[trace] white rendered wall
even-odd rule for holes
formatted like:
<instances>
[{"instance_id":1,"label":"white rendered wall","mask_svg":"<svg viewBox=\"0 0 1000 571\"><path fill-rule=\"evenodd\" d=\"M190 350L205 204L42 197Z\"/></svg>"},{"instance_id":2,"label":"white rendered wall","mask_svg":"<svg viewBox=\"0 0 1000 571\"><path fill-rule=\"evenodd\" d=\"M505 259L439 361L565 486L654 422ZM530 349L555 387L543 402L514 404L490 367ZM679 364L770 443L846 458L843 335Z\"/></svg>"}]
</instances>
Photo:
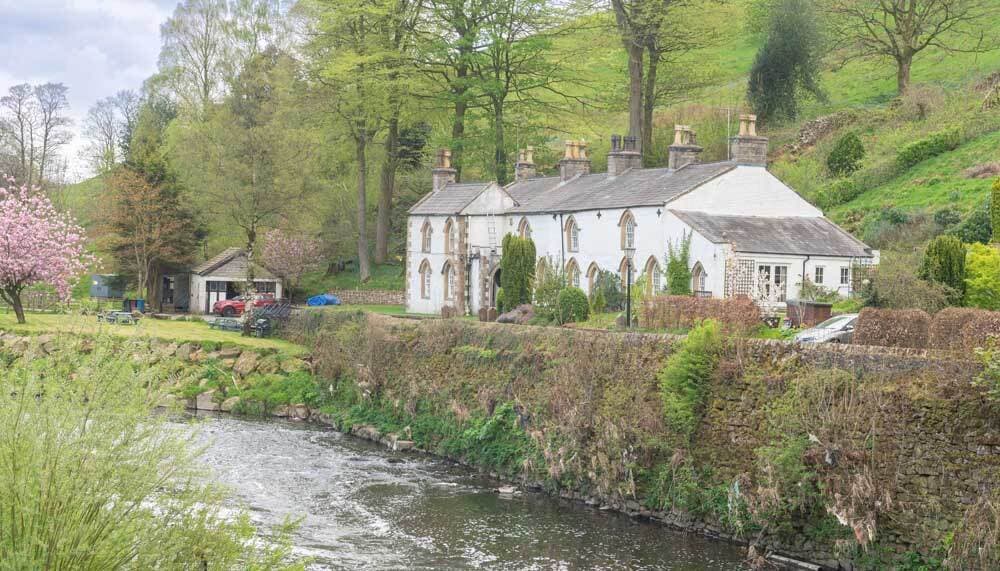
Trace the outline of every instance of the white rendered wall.
<instances>
[{"instance_id":1,"label":"white rendered wall","mask_svg":"<svg viewBox=\"0 0 1000 571\"><path fill-rule=\"evenodd\" d=\"M449 256L445 254L445 235L444 231L448 216L412 216L408 218L407 237L407 281L406 310L410 313L423 313L430 314L439 313L445 304L444 293L444 277L442 270ZM429 261L431 269L431 286L429 299L421 298L421 275L420 270L423 260ZM430 253L422 252L422 230L425 220L430 222L432 230ZM457 220L452 217L453 223L457 225Z\"/></svg>"},{"instance_id":2,"label":"white rendered wall","mask_svg":"<svg viewBox=\"0 0 1000 571\"><path fill-rule=\"evenodd\" d=\"M763 167L747 166L741 165L730 171L709 181L668 204L670 209L695 211L724 215L774 217L822 217L822 212L810 204Z\"/></svg>"}]
</instances>

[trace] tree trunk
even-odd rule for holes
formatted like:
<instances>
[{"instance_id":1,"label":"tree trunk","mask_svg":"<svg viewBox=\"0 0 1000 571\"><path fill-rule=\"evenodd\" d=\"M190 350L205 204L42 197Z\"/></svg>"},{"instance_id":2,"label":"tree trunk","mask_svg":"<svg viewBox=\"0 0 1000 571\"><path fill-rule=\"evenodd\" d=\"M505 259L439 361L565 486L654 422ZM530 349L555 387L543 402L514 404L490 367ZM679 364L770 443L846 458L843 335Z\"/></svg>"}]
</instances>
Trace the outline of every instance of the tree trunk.
<instances>
[{"instance_id":1,"label":"tree trunk","mask_svg":"<svg viewBox=\"0 0 1000 571\"><path fill-rule=\"evenodd\" d=\"M629 80L629 135L636 138L640 145L643 139L642 132L643 108L643 48L630 42L627 48L628 56Z\"/></svg>"},{"instance_id":2,"label":"tree trunk","mask_svg":"<svg viewBox=\"0 0 1000 571\"><path fill-rule=\"evenodd\" d=\"M897 60L897 87L898 95L903 95L906 91L910 82L910 76L913 56L909 54L902 54Z\"/></svg>"},{"instance_id":3,"label":"tree trunk","mask_svg":"<svg viewBox=\"0 0 1000 571\"><path fill-rule=\"evenodd\" d=\"M643 161L646 166L654 166L657 157L650 156L653 151L652 141L653 135L653 119L656 103L656 86L658 66L660 56L656 49L650 46L647 50L648 60L648 68L645 79L645 86L643 96L643 112L641 130L642 135L641 142L641 149L643 153Z\"/></svg>"},{"instance_id":4,"label":"tree trunk","mask_svg":"<svg viewBox=\"0 0 1000 571\"><path fill-rule=\"evenodd\" d=\"M508 182L507 159L505 144L504 119L503 101L500 99L493 99L492 104L493 108L494 138L494 177L498 184L502 186Z\"/></svg>"},{"instance_id":5,"label":"tree trunk","mask_svg":"<svg viewBox=\"0 0 1000 571\"><path fill-rule=\"evenodd\" d=\"M389 120L385 144L385 159L382 166L381 175L381 185L377 215L375 264L384 264L388 259L389 240L391 232L391 211L398 165L398 151L399 125L398 110L395 110Z\"/></svg>"},{"instance_id":6,"label":"tree trunk","mask_svg":"<svg viewBox=\"0 0 1000 571\"><path fill-rule=\"evenodd\" d=\"M26 324L24 311L20 296L20 291L8 291L7 294L8 299L15 313L17 324Z\"/></svg>"},{"instance_id":7,"label":"tree trunk","mask_svg":"<svg viewBox=\"0 0 1000 571\"><path fill-rule=\"evenodd\" d=\"M359 275L361 282L366 282L370 276L370 266L368 256L368 250L366 208L367 159L366 155L367 147L367 134L359 134L355 136L356 148L356 156L358 172L357 187L358 197L357 211Z\"/></svg>"},{"instance_id":8,"label":"tree trunk","mask_svg":"<svg viewBox=\"0 0 1000 571\"><path fill-rule=\"evenodd\" d=\"M465 117L467 109L467 104L464 100L464 88L454 104L454 115L452 127L452 166L456 171L455 175L457 183L462 181L462 155L465 127Z\"/></svg>"}]
</instances>

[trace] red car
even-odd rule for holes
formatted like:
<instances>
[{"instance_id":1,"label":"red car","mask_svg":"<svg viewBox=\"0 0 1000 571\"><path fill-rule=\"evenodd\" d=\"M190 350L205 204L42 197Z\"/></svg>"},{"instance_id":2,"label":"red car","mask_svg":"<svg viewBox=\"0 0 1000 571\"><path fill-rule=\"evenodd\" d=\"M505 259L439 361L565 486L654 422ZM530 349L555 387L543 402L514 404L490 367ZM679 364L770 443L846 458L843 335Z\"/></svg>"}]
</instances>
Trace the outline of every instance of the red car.
<instances>
[{"instance_id":1,"label":"red car","mask_svg":"<svg viewBox=\"0 0 1000 571\"><path fill-rule=\"evenodd\" d=\"M214 314L226 317L233 317L241 315L245 311L246 301L246 296L239 296L231 299L217 301L213 306L212 311ZM263 294L258 296L253 305L258 308L277 303L273 294Z\"/></svg>"}]
</instances>

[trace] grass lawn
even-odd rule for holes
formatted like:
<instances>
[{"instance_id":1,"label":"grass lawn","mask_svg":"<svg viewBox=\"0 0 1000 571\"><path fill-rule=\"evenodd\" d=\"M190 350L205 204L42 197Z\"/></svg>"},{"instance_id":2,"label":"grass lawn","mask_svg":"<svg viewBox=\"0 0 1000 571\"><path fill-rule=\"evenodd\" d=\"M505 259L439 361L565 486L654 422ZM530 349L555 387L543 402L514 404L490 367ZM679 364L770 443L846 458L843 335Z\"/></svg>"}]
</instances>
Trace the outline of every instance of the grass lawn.
<instances>
[{"instance_id":1,"label":"grass lawn","mask_svg":"<svg viewBox=\"0 0 1000 571\"><path fill-rule=\"evenodd\" d=\"M235 345L257 349L272 349L291 354L300 354L306 351L304 347L276 338L262 338L244 337L237 333L210 329L207 323L199 321L175 321L144 318L138 326L99 324L94 316L30 313L26 315L27 324L17 324L14 313L0 313L0 329L20 333L62 333L91 335L100 334L107 334L124 337L145 337L197 343L208 341L217 343Z\"/></svg>"},{"instance_id":2,"label":"grass lawn","mask_svg":"<svg viewBox=\"0 0 1000 571\"><path fill-rule=\"evenodd\" d=\"M310 308L310 311L343 312L348 312L361 311L371 313L390 315L402 315L406 314L405 307L401 305L341 305L337 306L326 306L319 308Z\"/></svg>"},{"instance_id":3,"label":"grass lawn","mask_svg":"<svg viewBox=\"0 0 1000 571\"><path fill-rule=\"evenodd\" d=\"M346 271L330 276L326 276L324 271L309 272L303 276L299 288L306 296L316 295L332 290L404 290L403 265L387 265L373 266L370 278L367 282L361 282L357 273L353 271Z\"/></svg>"}]
</instances>

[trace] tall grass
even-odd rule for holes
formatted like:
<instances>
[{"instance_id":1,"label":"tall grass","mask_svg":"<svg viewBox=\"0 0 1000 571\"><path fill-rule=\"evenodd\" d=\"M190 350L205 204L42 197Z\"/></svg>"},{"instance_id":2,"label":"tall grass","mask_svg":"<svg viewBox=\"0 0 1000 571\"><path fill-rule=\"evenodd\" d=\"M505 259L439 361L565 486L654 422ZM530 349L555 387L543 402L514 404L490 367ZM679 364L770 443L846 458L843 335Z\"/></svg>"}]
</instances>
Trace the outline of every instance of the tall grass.
<instances>
[{"instance_id":1,"label":"tall grass","mask_svg":"<svg viewBox=\"0 0 1000 571\"><path fill-rule=\"evenodd\" d=\"M98 343L93 346L67 342L49 355L37 348L20 358L1 353L0 384L0 569L280 569L289 552L286 533L277 543L262 547L245 513L224 510L225 491L209 481L197 461L200 450L191 445L191 432L168 426L165 416L152 414L164 380L162 371L151 365L138 365L132 355L141 349L124 344Z\"/></svg>"}]
</instances>

